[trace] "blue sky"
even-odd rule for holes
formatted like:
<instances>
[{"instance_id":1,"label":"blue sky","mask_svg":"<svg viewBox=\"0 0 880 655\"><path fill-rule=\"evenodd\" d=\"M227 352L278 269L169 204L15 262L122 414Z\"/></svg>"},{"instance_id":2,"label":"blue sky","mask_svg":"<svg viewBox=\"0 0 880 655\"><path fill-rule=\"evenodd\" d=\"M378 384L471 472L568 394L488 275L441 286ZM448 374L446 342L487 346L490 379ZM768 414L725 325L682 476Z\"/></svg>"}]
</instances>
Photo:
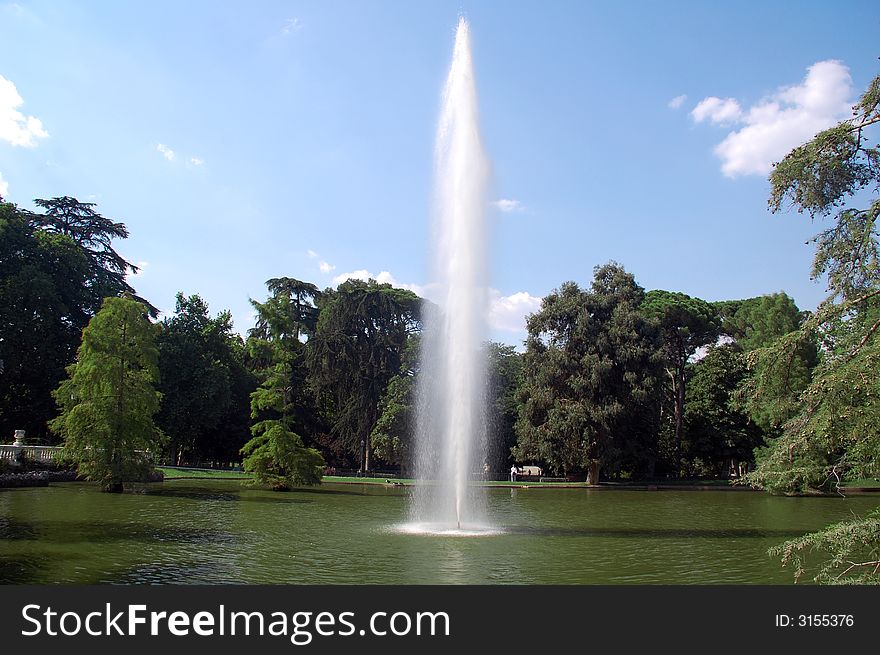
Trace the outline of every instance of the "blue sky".
<instances>
[{"instance_id":1,"label":"blue sky","mask_svg":"<svg viewBox=\"0 0 880 655\"><path fill-rule=\"evenodd\" d=\"M355 272L419 289L426 284L434 131L459 12L471 22L484 142L493 166L490 267L493 338L516 344L524 337L522 316L565 279L589 285L593 267L613 259L622 263L645 288L677 290L709 300L741 298L785 290L804 308L815 308L825 287L808 279L812 247L804 244L821 226L796 213L768 214L768 167L792 146L841 118L879 69L876 44L880 13L872 2L354 2L0 2L0 195L28 209L34 199L65 195L97 203L100 213L125 223L132 234L117 249L144 269L131 283L157 306L170 312L176 291L201 294L215 311L230 309L241 332L252 326L248 297L263 299L269 277L290 276L331 287L336 277Z\"/></svg>"}]
</instances>

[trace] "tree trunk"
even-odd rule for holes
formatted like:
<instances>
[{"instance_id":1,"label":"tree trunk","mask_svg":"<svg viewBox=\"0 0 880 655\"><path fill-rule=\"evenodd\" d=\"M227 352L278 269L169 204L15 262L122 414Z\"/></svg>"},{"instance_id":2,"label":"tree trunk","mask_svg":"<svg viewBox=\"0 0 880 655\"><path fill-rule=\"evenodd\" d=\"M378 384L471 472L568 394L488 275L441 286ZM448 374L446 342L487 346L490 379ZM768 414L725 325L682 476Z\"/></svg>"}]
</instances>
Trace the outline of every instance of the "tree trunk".
<instances>
[{"instance_id":1,"label":"tree trunk","mask_svg":"<svg viewBox=\"0 0 880 655\"><path fill-rule=\"evenodd\" d=\"M598 485L599 481L600 464L600 460L594 459L589 461L587 473L587 477L586 481L588 485Z\"/></svg>"},{"instance_id":2,"label":"tree trunk","mask_svg":"<svg viewBox=\"0 0 880 655\"><path fill-rule=\"evenodd\" d=\"M674 464L677 470L675 472L677 476L680 476L682 467L681 465L682 459L681 451L683 424L683 417L685 397L685 382L686 370L685 368L686 360L682 360L676 371L674 387L674 421L675 425L674 446Z\"/></svg>"}]
</instances>

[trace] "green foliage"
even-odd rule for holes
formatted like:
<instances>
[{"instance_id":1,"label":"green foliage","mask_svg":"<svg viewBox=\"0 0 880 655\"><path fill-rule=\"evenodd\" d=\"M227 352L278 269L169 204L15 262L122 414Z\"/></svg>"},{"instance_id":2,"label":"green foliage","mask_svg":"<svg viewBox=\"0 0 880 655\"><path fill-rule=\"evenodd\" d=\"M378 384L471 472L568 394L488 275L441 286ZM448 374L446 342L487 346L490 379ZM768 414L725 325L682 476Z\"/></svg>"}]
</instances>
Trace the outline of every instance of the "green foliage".
<instances>
[{"instance_id":1,"label":"green foliage","mask_svg":"<svg viewBox=\"0 0 880 655\"><path fill-rule=\"evenodd\" d=\"M149 303L136 295L135 291L126 281L126 274L138 272L139 268L128 262L116 252L112 245L113 239L125 239L130 235L124 224L107 218L96 212L94 203L83 203L72 197L66 196L49 199L35 199L35 204L45 212L29 214L30 223L38 230L67 237L86 254L89 264L86 285L90 293L91 306L87 308L90 314L98 311L105 297L127 294L148 307L150 317L158 316L158 310Z\"/></svg>"},{"instance_id":2,"label":"green foliage","mask_svg":"<svg viewBox=\"0 0 880 655\"><path fill-rule=\"evenodd\" d=\"M514 347L489 341L486 345L488 368L487 409L488 451L487 455L490 475L496 479L505 479L513 460L512 451L517 441L516 430L519 408L517 394L523 378L523 355L517 352Z\"/></svg>"},{"instance_id":3,"label":"green foliage","mask_svg":"<svg viewBox=\"0 0 880 655\"><path fill-rule=\"evenodd\" d=\"M176 298L175 314L162 322L157 341L160 375L159 391L164 395L161 408L156 418L158 425L169 438L170 461L175 464L181 461L196 463L203 460L234 461L247 438L250 421L250 394L257 385L256 378L244 368L244 345L240 337L233 332L231 313L223 312L213 319L209 317L207 304L197 295L186 297L179 293Z\"/></svg>"},{"instance_id":4,"label":"green foliage","mask_svg":"<svg viewBox=\"0 0 880 655\"><path fill-rule=\"evenodd\" d=\"M265 420L257 423L252 427L254 437L242 447L241 454L245 456L243 463L244 470L253 475L253 483L270 485L274 490L286 490L296 485L314 485L321 481L325 464L323 457L317 450L305 447L300 437L286 428L282 420Z\"/></svg>"},{"instance_id":5,"label":"green foliage","mask_svg":"<svg viewBox=\"0 0 880 655\"><path fill-rule=\"evenodd\" d=\"M149 456L156 453L162 444L162 435L152 422L159 405L160 395L154 388L158 373L154 326L148 321L146 308L137 301L127 298L107 298L102 307L85 329L76 362L68 368L70 377L61 383L54 394L62 413L49 426L64 439L65 456L77 464L80 475L97 482L106 490L120 490L125 482L143 479L150 469Z\"/></svg>"},{"instance_id":6,"label":"green foliage","mask_svg":"<svg viewBox=\"0 0 880 655\"><path fill-rule=\"evenodd\" d=\"M718 334L717 310L709 303L682 293L659 290L652 290L646 294L642 307L646 315L656 319L663 333L664 347L670 350L670 355L674 357L675 363L682 358L686 359L699 347L713 342Z\"/></svg>"},{"instance_id":7,"label":"green foliage","mask_svg":"<svg viewBox=\"0 0 880 655\"><path fill-rule=\"evenodd\" d=\"M801 395L809 385L814 368L813 363L816 357L816 343L815 334L805 330L799 330L782 337L775 344L746 353L746 361L751 373L743 382L737 394L739 404L769 436L777 436L785 423L801 410Z\"/></svg>"},{"instance_id":8,"label":"green foliage","mask_svg":"<svg viewBox=\"0 0 880 655\"><path fill-rule=\"evenodd\" d=\"M880 364L880 345L875 338L859 345L864 336L858 331L853 334L847 321L838 325L845 334L838 334L838 352L829 353L824 362L817 368L814 380L800 396L801 410L785 424L783 434L757 453L758 469L748 477L751 483L774 492L807 492L817 489L832 490L845 475L868 476L876 473L880 459ZM800 333L793 333L789 339L782 340L772 352L784 353L793 349L792 343Z\"/></svg>"},{"instance_id":9,"label":"green foliage","mask_svg":"<svg viewBox=\"0 0 880 655\"><path fill-rule=\"evenodd\" d=\"M816 330L801 330L811 313L800 311L792 299L783 292L739 301L735 311L724 319L724 330L747 352L746 359L750 372L738 393L739 403L768 435L777 436L782 425L800 410L799 397L809 383L818 360ZM781 338L791 347L784 348L775 347Z\"/></svg>"},{"instance_id":10,"label":"green foliage","mask_svg":"<svg viewBox=\"0 0 880 655\"><path fill-rule=\"evenodd\" d=\"M793 299L783 292L737 301L728 301L715 304L722 317L722 331L734 339L743 350L749 351L770 345L779 338L799 328L809 316L809 312L800 311Z\"/></svg>"},{"instance_id":11,"label":"green foliage","mask_svg":"<svg viewBox=\"0 0 880 655\"><path fill-rule=\"evenodd\" d=\"M307 338L313 334L317 324L318 311L316 303L322 295L315 285L291 278L284 277L270 279L266 283L271 294L265 304L250 300L257 313L256 325L250 332L251 337L265 341L285 341L293 339L299 341L301 336Z\"/></svg>"},{"instance_id":12,"label":"green foliage","mask_svg":"<svg viewBox=\"0 0 880 655\"><path fill-rule=\"evenodd\" d=\"M809 571L808 553L820 553L825 559L821 560L813 571L813 581L824 584L880 584L880 510L875 510L865 517L840 522L829 526L820 531L790 540L771 549L770 553L781 558L784 566L792 565L796 581Z\"/></svg>"},{"instance_id":13,"label":"green foliage","mask_svg":"<svg viewBox=\"0 0 880 655\"><path fill-rule=\"evenodd\" d=\"M754 448L762 443L762 431L735 403L735 392L747 374L746 362L741 351L736 345L722 345L710 349L707 355L691 366L692 370L687 391L685 418L685 430L682 453L689 474L721 476L727 475L731 468L737 472L741 463L752 462Z\"/></svg>"},{"instance_id":14,"label":"green foliage","mask_svg":"<svg viewBox=\"0 0 880 655\"><path fill-rule=\"evenodd\" d=\"M371 470L372 436L380 415L380 401L391 379L400 373L409 336L420 329L421 301L413 292L372 281L347 280L333 292L325 293L319 303L320 313L316 331L308 345L309 366L314 384L319 392L332 406L332 436L348 453L358 453L362 470Z\"/></svg>"},{"instance_id":15,"label":"green foliage","mask_svg":"<svg viewBox=\"0 0 880 655\"><path fill-rule=\"evenodd\" d=\"M73 361L88 316L84 309L88 303L84 282L88 265L85 254L68 238L36 230L28 223L27 216L12 204L0 203L0 434L9 435L15 429L25 429L29 439L43 440L46 436L46 422L57 413L51 393L65 376L65 367Z\"/></svg>"},{"instance_id":16,"label":"green foliage","mask_svg":"<svg viewBox=\"0 0 880 655\"><path fill-rule=\"evenodd\" d=\"M880 271L878 267L877 200L866 210L846 206L860 198L859 190L880 188L880 153L866 143L871 126L879 122L880 78L876 78L854 109L854 118L820 134L806 144L792 151L772 172L770 206L776 212L787 200L799 211L815 216L834 216L834 225L817 236L813 275L827 274L830 294L819 310L796 331L767 348L768 356L782 360L813 335L822 340L822 360L800 398L800 409L784 424L782 434L758 454L757 468L747 479L756 486L779 492L802 492L817 488L830 491L846 475L859 476L876 474L880 460L880 344L877 334L880 323ZM837 525L782 545L774 552L795 563L796 575L803 574L803 549L816 547L831 556L818 570L817 581L853 583L876 582L877 558L880 539L876 512L869 517Z\"/></svg>"},{"instance_id":17,"label":"green foliage","mask_svg":"<svg viewBox=\"0 0 880 655\"><path fill-rule=\"evenodd\" d=\"M654 435L656 431L657 366L655 359L659 338L654 324L640 312L645 292L619 264L611 263L597 268L590 292L582 290L573 282L567 282L546 296L540 311L527 318L528 336L524 358L524 379L519 396L521 404L517 427L518 443L514 453L518 461L539 461L567 474L587 471L588 482L597 483L602 459L613 460L620 455L622 443L638 443L640 435ZM650 454L650 447L638 449Z\"/></svg>"},{"instance_id":18,"label":"green foliage","mask_svg":"<svg viewBox=\"0 0 880 655\"><path fill-rule=\"evenodd\" d=\"M306 339L314 332L314 321L318 311L316 303L322 297L314 285L290 278L275 278L267 281L271 294L265 303L251 301L257 313L256 326L250 330L247 342L247 364L262 383L252 397L252 408L271 408L284 415L288 427L298 434L316 433L318 409L315 404L315 395L310 382L306 358Z\"/></svg>"},{"instance_id":19,"label":"green foliage","mask_svg":"<svg viewBox=\"0 0 880 655\"><path fill-rule=\"evenodd\" d=\"M12 429L26 429L29 439L38 442L49 440L46 423L57 413L51 393L65 376L65 367L73 361L84 329L106 297L133 291L125 281L125 273L135 269L113 251L112 240L128 236L123 224L110 221L96 213L90 203L80 203L71 197L35 201L47 213L36 214L21 210L12 204L0 202L0 434L11 434Z\"/></svg>"},{"instance_id":20,"label":"green foliage","mask_svg":"<svg viewBox=\"0 0 880 655\"><path fill-rule=\"evenodd\" d=\"M778 211L784 204L789 203L796 207L799 212L807 212L812 215L827 214L843 204L846 198L875 182L880 170L880 159L876 148L864 147L860 132L848 121L819 133L809 142L792 150L774 169L770 177L772 189L769 204L771 211Z\"/></svg>"},{"instance_id":21,"label":"green foliage","mask_svg":"<svg viewBox=\"0 0 880 655\"><path fill-rule=\"evenodd\" d=\"M861 190L880 187L880 151L866 143L871 126L880 122L877 100L880 77L876 77L854 109L854 118L821 133L809 142L795 149L777 165L770 177L772 190L769 202L772 211L779 211L787 202L799 212L806 212L813 216L829 216L836 212L834 224L815 239L817 246L812 274L814 278L827 273L831 293L829 300L838 299L849 300L862 295L874 287L878 274L878 244L877 219L880 212L880 201L874 200L868 209L844 207Z\"/></svg>"},{"instance_id":22,"label":"green foliage","mask_svg":"<svg viewBox=\"0 0 880 655\"><path fill-rule=\"evenodd\" d=\"M853 198L853 193L870 185L880 186L880 169L877 165L876 150L866 146L867 126L880 121L874 96L877 79L856 108L856 117L817 137L788 155L770 177L772 185L771 208L779 209L784 198L790 199L798 210L826 216L836 211L836 224L819 236L815 269L828 272L830 296L798 329L757 353L760 360L784 369L803 345L821 337L823 359L799 399L797 412L785 423L782 436L758 454L758 469L749 477L752 483L774 491L801 492L814 488L829 488L843 472L869 471L876 466L880 442L880 404L878 400L878 354L877 329L880 324L880 273L876 266L878 251L875 224L860 229L861 237L854 243L849 225L856 210L842 207ZM760 399L768 386L759 375L752 389L752 397Z\"/></svg>"},{"instance_id":23,"label":"green foliage","mask_svg":"<svg viewBox=\"0 0 880 655\"><path fill-rule=\"evenodd\" d=\"M251 416L258 421L251 428L253 437L241 450L245 470L253 473L256 482L268 484L279 490L298 484L315 484L320 481L325 462L317 450L306 447L300 434L307 432L314 421L314 405L307 378L304 337L311 332L311 317L316 311L313 301L319 294L313 285L288 278L278 278L266 282L273 294L265 303L251 302L258 313L257 324L250 334L247 345L252 364L263 381L251 395Z\"/></svg>"},{"instance_id":24,"label":"green foliage","mask_svg":"<svg viewBox=\"0 0 880 655\"><path fill-rule=\"evenodd\" d=\"M663 340L661 353L665 364L666 373L665 384L667 403L673 411L664 413L672 419L673 440L668 465L674 474L679 474L681 467L681 444L684 420L687 377L687 362L697 349L715 341L719 333L719 323L716 310L711 304L698 298L694 298L682 293L659 290L647 292L641 309L658 324Z\"/></svg>"},{"instance_id":25,"label":"green foliage","mask_svg":"<svg viewBox=\"0 0 880 655\"><path fill-rule=\"evenodd\" d=\"M391 378L381 398L379 405L379 416L370 436L374 456L390 465L400 465L406 467L410 461L412 440L415 427L415 409L416 379L419 369L419 356L420 340L417 335L409 335L405 349L400 372Z\"/></svg>"},{"instance_id":26,"label":"green foliage","mask_svg":"<svg viewBox=\"0 0 880 655\"><path fill-rule=\"evenodd\" d=\"M380 413L370 437L373 455L386 463L394 465L405 465L409 460L411 452L411 441L414 424L414 399L415 387L413 375L405 372L395 376L390 380L380 401Z\"/></svg>"}]
</instances>

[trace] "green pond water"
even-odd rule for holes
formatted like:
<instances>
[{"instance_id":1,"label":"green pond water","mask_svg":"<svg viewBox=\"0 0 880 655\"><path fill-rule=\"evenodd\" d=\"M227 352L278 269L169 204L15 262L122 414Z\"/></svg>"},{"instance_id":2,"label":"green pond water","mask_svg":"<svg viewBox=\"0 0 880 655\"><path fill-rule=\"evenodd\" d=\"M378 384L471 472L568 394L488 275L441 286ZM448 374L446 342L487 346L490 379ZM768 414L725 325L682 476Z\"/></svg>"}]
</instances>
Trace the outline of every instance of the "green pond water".
<instances>
[{"instance_id":1,"label":"green pond water","mask_svg":"<svg viewBox=\"0 0 880 655\"><path fill-rule=\"evenodd\" d=\"M407 521L408 500L406 488L326 484L315 490L276 493L242 487L240 482L180 480L148 485L123 495L102 494L92 485L72 483L40 488L0 490L0 583L111 583L460 584L791 584L791 574L765 552L774 544L856 514L861 516L877 504L877 498L789 498L734 491L645 491L566 489L487 489L489 509L502 534L476 537L443 537L401 533L396 527Z\"/></svg>"}]
</instances>

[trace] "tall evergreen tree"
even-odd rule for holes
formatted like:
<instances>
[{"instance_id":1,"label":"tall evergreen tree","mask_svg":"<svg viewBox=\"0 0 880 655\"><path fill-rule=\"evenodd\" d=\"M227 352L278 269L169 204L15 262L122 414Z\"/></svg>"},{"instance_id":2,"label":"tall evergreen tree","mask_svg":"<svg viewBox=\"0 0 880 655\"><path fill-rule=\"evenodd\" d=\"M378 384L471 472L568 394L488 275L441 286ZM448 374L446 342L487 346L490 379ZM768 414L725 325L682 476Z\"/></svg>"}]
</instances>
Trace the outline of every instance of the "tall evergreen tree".
<instances>
[{"instance_id":1,"label":"tall evergreen tree","mask_svg":"<svg viewBox=\"0 0 880 655\"><path fill-rule=\"evenodd\" d=\"M333 405L332 434L348 451L357 454L362 471L370 471L372 466L372 448L371 435L380 416L380 402L390 381L400 373L408 337L420 330L421 301L414 293L374 281L349 280L323 298L316 332L308 346L310 367L315 385L321 394L329 398Z\"/></svg>"},{"instance_id":2,"label":"tall evergreen tree","mask_svg":"<svg viewBox=\"0 0 880 655\"><path fill-rule=\"evenodd\" d=\"M138 273L138 267L125 260L113 247L113 239L126 239L130 234L124 224L105 217L95 211L95 203L82 202L73 197L66 196L47 199L35 199L34 203L44 212L29 214L31 224L38 230L67 237L87 255L89 261L88 274L85 284L91 298L91 306L87 308L90 315L98 311L105 297L118 296L125 293L136 299L147 307L151 316L155 318L159 311L145 300L137 296L134 288L127 283L126 276L130 273Z\"/></svg>"},{"instance_id":3,"label":"tall evergreen tree","mask_svg":"<svg viewBox=\"0 0 880 655\"><path fill-rule=\"evenodd\" d=\"M288 278L278 278L266 282L272 294L265 303L251 301L257 312L257 326L251 330L247 345L251 364L262 383L251 395L251 415L255 422L251 428L252 438L241 449L244 468L253 474L257 482L269 484L275 489L282 490L298 484L315 484L319 482L326 462L317 450L306 445L304 436L313 431L315 416L314 399L308 384L304 338L311 332L317 310L313 302L320 294L313 285Z\"/></svg>"}]
</instances>

